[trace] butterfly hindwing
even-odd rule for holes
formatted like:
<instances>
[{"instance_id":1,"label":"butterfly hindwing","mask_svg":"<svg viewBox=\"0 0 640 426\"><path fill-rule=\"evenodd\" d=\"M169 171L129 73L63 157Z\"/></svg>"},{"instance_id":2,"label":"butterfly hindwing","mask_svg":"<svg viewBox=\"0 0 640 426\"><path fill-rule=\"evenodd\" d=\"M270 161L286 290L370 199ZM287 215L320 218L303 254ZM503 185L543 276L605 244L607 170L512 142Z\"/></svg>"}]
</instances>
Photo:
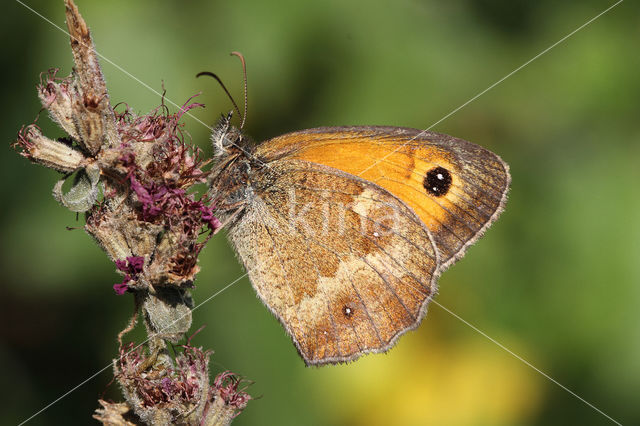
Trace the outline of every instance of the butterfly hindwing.
<instances>
[{"instance_id":1,"label":"butterfly hindwing","mask_svg":"<svg viewBox=\"0 0 640 426\"><path fill-rule=\"evenodd\" d=\"M428 230L415 213L391 193L380 186L331 167L290 158L272 161L252 176L252 191L239 218L229 230L229 237L245 267L260 298L283 324L307 364L321 364L353 360L365 353L385 351L392 346L398 336L417 325L425 314L427 302L435 292L438 260L434 242Z\"/></svg>"}]
</instances>

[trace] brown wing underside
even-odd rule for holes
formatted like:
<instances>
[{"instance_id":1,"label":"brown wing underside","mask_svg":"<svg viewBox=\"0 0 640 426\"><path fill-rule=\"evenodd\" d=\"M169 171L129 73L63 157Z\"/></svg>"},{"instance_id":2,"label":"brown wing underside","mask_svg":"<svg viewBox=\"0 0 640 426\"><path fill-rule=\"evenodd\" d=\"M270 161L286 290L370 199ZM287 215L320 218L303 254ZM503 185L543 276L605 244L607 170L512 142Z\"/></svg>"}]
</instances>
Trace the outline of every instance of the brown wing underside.
<instances>
[{"instance_id":1,"label":"brown wing underside","mask_svg":"<svg viewBox=\"0 0 640 426\"><path fill-rule=\"evenodd\" d=\"M253 179L254 194L247 202L244 214L229 231L229 237L240 257L260 298L283 324L307 364L322 364L353 360L365 353L384 351L391 347L399 335L417 325L425 314L427 302L435 292L438 261L433 241L426 228L414 213L395 197L378 185L328 167L303 161L287 159L270 163L264 174Z\"/></svg>"}]
</instances>

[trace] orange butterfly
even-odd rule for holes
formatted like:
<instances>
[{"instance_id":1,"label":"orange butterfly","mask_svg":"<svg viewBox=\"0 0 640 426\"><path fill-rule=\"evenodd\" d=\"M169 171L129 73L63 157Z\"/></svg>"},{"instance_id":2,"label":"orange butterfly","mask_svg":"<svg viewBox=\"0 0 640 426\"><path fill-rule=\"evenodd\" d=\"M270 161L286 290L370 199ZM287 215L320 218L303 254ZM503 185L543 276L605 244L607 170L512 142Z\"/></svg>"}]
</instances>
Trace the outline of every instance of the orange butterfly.
<instances>
[{"instance_id":1,"label":"orange butterfly","mask_svg":"<svg viewBox=\"0 0 640 426\"><path fill-rule=\"evenodd\" d=\"M465 250L478 239L503 210L510 181L508 165L495 154L469 142L439 133L396 127L335 127L311 129L283 135L254 146L238 129L230 126L230 114L215 127L212 137L217 163L211 175L211 196L216 202L218 216L228 230L228 237L245 267L259 297L283 325L307 365L317 365L355 360L365 353L387 351L403 333L418 326L426 312L428 302L436 292L438 276L464 254Z\"/></svg>"},{"instance_id":2,"label":"orange butterfly","mask_svg":"<svg viewBox=\"0 0 640 426\"><path fill-rule=\"evenodd\" d=\"M403 333L416 327L425 315L428 302L435 293L437 277L473 244L502 211L510 181L508 166L496 155L467 141L436 133L396 127L340 127L311 129L280 136L254 147L247 144L244 136L225 119L217 127L213 137L219 161L212 179L212 188L221 220L228 226L228 236L245 267L260 298L284 326L307 364L323 364L354 360L364 353L387 351Z\"/></svg>"}]
</instances>

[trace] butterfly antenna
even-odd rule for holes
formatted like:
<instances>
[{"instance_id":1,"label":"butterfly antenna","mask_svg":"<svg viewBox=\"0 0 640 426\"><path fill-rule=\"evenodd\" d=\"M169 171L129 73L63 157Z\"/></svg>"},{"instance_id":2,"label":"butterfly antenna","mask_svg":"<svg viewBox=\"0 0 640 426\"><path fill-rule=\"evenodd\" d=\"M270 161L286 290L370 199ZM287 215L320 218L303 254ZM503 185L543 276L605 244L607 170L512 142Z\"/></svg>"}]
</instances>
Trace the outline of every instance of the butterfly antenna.
<instances>
[{"instance_id":1,"label":"butterfly antenna","mask_svg":"<svg viewBox=\"0 0 640 426\"><path fill-rule=\"evenodd\" d=\"M242 129L245 123L246 118L247 114L248 104L247 83L247 79L246 64L244 56L240 52L234 51L230 54L236 56L241 60L243 69L244 85L244 115L243 113L240 129Z\"/></svg>"},{"instance_id":2,"label":"butterfly antenna","mask_svg":"<svg viewBox=\"0 0 640 426\"><path fill-rule=\"evenodd\" d=\"M234 108L239 115L241 115L240 111L235 101L230 93L219 77L215 74L211 72L208 71L204 71L197 74L196 77L204 76L208 76L212 77L217 80L217 81L228 96L234 107ZM243 115L242 124L244 124L244 117ZM246 104L245 106L245 114L246 112Z\"/></svg>"}]
</instances>

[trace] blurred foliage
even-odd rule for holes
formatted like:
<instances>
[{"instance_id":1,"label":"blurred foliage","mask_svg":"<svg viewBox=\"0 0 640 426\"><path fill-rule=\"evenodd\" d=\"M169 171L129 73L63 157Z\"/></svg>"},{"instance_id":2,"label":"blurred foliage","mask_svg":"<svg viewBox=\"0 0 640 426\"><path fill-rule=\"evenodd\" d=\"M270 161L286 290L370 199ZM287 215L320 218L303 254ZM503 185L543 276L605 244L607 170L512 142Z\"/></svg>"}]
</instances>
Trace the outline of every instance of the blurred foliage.
<instances>
[{"instance_id":1,"label":"blurred foliage","mask_svg":"<svg viewBox=\"0 0 640 426\"><path fill-rule=\"evenodd\" d=\"M497 152L511 165L513 184L506 212L466 257L441 277L437 301L623 424L640 424L637 396L640 392L640 190L640 107L639 4L626 1L438 125L433 129L470 140ZM203 69L217 72L240 101L242 88L241 67L229 51L241 50L247 58L249 79L248 133L260 140L300 128L344 124L381 124L426 128L612 4L608 1L559 2L510 2L505 0L427 1L339 1L309 2L117 0L106 3L77 0L101 54L159 92L164 81L168 99L179 104L198 91L208 107L195 115L210 124L231 105L213 81L193 78ZM455 424L463 425L560 424L607 424L607 419L433 303L419 330L405 335L387 355L373 355L343 367L305 368L279 324L259 301L245 278L194 311L194 324L208 325L193 342L215 350L212 368L229 369L256 381L250 392L257 397L234 424L320 425ZM56 204L50 192L56 173L30 164L7 148L22 124L28 124L40 109L34 88L40 72L56 65L67 75L72 63L67 36L17 2L6 2L2 28L4 117L1 129L6 148L1 156L0 265L3 275L0 357L3 366L0 423L14 424L30 416L108 364L117 351L116 333L125 326L133 306L129 299L115 296L110 285L119 280L114 267L81 230L67 231L64 226L82 226L82 221ZM118 399L109 368L35 418L30 424L86 424L99 396ZM204 250L195 298L200 303L243 273L221 234ZM160 97L108 62L102 61L113 103L123 101L143 113L159 104ZM63 26L63 1L28 0L24 1L55 24ZM189 118L186 124L194 142L210 153L207 127ZM44 115L38 122L47 136L62 136Z\"/></svg>"}]
</instances>

